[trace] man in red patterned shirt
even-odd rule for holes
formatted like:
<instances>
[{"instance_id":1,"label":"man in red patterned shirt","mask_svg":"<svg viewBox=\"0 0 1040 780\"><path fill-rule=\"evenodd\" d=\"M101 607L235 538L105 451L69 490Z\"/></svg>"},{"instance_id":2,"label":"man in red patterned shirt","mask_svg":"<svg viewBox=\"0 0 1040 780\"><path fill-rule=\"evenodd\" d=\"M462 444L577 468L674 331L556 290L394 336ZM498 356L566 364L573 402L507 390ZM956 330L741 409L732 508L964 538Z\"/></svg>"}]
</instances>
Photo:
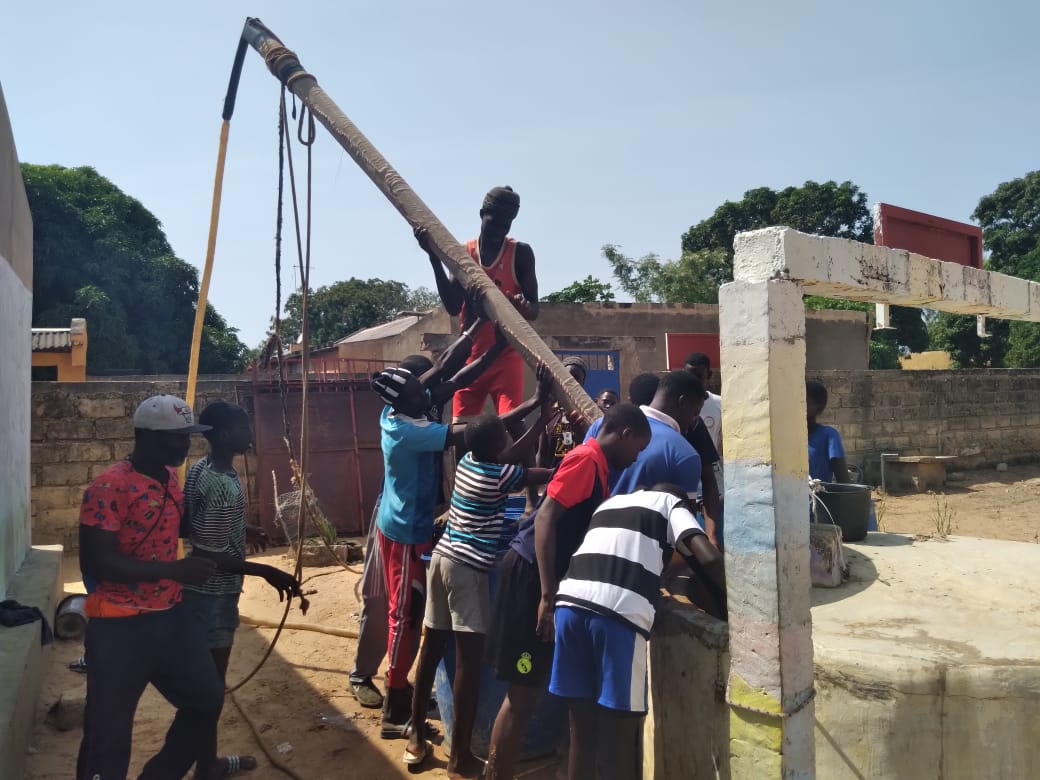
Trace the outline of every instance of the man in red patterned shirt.
<instances>
[{"instance_id":1,"label":"man in red patterned shirt","mask_svg":"<svg viewBox=\"0 0 1040 780\"><path fill-rule=\"evenodd\" d=\"M205 621L181 603L182 584L202 585L216 572L214 561L200 557L177 558L184 499L174 471L187 457L191 434L209 429L195 423L191 408L181 399L162 394L145 400L134 413L135 443L133 453L96 477L84 494L80 518L80 564L83 574L98 584L87 600L87 695L84 731L77 766L77 780L126 780L134 718L140 695L151 682L178 711L160 752L146 763L139 777L143 780L184 777L200 756L216 756L217 725L223 702L223 686L209 651ZM215 777L221 766L197 766L197 778Z\"/></svg>"}]
</instances>

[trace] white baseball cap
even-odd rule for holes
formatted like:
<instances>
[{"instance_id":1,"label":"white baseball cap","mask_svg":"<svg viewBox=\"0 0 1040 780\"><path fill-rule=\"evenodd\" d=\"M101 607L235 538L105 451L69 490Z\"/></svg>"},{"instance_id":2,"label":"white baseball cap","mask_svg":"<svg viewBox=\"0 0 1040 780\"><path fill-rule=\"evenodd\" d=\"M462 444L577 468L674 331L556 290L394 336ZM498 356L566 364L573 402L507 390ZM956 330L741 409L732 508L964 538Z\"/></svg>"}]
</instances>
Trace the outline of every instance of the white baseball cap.
<instances>
[{"instance_id":1,"label":"white baseball cap","mask_svg":"<svg viewBox=\"0 0 1040 780\"><path fill-rule=\"evenodd\" d=\"M196 424L191 407L183 399L169 395L158 395L147 399L138 406L133 417L133 424L135 429L191 434L210 430L211 426Z\"/></svg>"}]
</instances>

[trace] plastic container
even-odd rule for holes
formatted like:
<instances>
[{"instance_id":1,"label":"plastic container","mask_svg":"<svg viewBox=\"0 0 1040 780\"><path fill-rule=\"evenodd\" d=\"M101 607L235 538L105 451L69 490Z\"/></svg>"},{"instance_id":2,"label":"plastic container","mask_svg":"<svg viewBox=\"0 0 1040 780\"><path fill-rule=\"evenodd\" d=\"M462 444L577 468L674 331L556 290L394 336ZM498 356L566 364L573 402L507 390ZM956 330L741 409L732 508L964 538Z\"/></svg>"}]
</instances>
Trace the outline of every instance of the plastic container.
<instances>
[{"instance_id":1,"label":"plastic container","mask_svg":"<svg viewBox=\"0 0 1040 780\"><path fill-rule=\"evenodd\" d=\"M566 735L566 707L562 699L553 696L545 690L526 729L521 755L521 760L529 760L554 753ZM481 670L480 688L472 738L472 751L479 757L486 759L494 722L505 696L508 684L495 678L492 668L484 663ZM444 731L444 749L449 751L453 735L454 722L453 701L453 685L455 665L455 641L449 641L445 647L444 657L436 672L434 691ZM491 569L489 581L493 601L495 582L495 569Z\"/></svg>"},{"instance_id":2,"label":"plastic container","mask_svg":"<svg viewBox=\"0 0 1040 780\"><path fill-rule=\"evenodd\" d=\"M841 528L844 542L862 541L867 535L871 506L871 488L866 485L839 483L822 483L821 490L815 495L827 509L821 507L816 509L816 521L820 523L828 523L832 521Z\"/></svg>"}]
</instances>

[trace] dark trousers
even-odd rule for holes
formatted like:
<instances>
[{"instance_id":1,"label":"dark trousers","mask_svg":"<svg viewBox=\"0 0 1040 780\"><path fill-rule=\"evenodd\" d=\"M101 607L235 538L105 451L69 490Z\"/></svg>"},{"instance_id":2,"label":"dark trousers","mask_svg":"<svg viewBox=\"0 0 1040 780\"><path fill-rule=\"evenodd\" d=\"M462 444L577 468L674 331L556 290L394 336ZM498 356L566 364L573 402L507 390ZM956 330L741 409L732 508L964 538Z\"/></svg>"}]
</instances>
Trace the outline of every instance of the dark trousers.
<instances>
[{"instance_id":1,"label":"dark trousers","mask_svg":"<svg viewBox=\"0 0 1040 780\"><path fill-rule=\"evenodd\" d=\"M77 780L126 780L130 760L132 732L137 704L149 682L178 710L161 749L144 767L139 780L182 780L200 756L215 756L217 727L225 693L207 643L206 627L200 615L181 603L170 609L131 617L90 619L87 629L86 650L89 656L84 731L77 764Z\"/></svg>"}]
</instances>

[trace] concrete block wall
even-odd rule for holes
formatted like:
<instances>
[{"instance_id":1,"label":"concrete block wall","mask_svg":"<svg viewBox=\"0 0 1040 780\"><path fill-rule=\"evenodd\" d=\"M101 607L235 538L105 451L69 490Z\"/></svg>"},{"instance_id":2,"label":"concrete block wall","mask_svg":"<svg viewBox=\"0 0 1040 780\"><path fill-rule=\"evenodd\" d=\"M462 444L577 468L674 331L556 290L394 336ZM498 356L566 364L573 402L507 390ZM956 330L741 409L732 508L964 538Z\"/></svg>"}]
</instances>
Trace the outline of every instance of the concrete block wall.
<instances>
[{"instance_id":1,"label":"concrete block wall","mask_svg":"<svg viewBox=\"0 0 1040 780\"><path fill-rule=\"evenodd\" d=\"M67 550L78 548L78 514L83 492L90 482L114 462L127 456L133 448L132 415L138 404L150 396L165 393L183 396L186 384L177 380L153 381L92 381L80 383L35 382L32 386L31 469L32 527L34 543L64 544ZM195 406L196 413L213 400L236 401L236 389L244 383L236 380L199 381ZM202 436L194 436L189 464L206 453L206 443ZM250 479L251 505L255 507L255 486ZM255 476L255 469L249 468L250 477ZM246 469L239 467L242 477Z\"/></svg>"},{"instance_id":2,"label":"concrete block wall","mask_svg":"<svg viewBox=\"0 0 1040 780\"><path fill-rule=\"evenodd\" d=\"M881 452L891 452L906 455L954 455L959 457L950 470L984 467L1000 462L1022 462L1036 459L1040 452L1040 369L984 369L965 371L809 371L810 377L821 380L829 390L829 407L820 420L840 430L851 463L866 466L867 476L876 478Z\"/></svg>"}]
</instances>

